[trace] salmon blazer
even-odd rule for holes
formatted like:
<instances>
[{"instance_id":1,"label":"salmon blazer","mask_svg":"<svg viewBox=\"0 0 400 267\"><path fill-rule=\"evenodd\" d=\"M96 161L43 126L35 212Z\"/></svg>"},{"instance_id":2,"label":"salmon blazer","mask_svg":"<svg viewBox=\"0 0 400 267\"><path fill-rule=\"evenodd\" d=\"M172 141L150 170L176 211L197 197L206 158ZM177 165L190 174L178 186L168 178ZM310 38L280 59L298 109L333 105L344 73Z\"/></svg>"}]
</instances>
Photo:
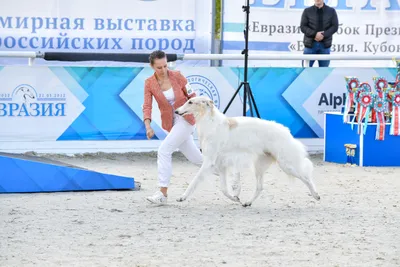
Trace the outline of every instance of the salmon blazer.
<instances>
[{"instance_id":1,"label":"salmon blazer","mask_svg":"<svg viewBox=\"0 0 400 267\"><path fill-rule=\"evenodd\" d=\"M160 110L162 124L162 128L169 132L172 128L173 124L174 111L185 103L189 99L197 95L193 92L188 92L186 87L187 79L178 71L167 70L169 77L175 96L175 102L172 107L163 93L159 84L154 74L145 80L143 112L143 121L147 119L153 120L151 116L152 110L152 104L153 96L156 101ZM184 115L185 120L192 125L196 123L193 115Z\"/></svg>"}]
</instances>

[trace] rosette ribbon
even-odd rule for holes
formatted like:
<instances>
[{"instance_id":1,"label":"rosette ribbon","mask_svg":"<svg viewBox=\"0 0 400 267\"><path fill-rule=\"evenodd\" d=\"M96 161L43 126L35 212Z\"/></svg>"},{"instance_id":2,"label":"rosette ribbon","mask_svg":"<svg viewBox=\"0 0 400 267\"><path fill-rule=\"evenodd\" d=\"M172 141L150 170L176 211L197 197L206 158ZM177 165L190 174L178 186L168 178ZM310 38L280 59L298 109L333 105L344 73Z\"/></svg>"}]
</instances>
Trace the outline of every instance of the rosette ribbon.
<instances>
[{"instance_id":1,"label":"rosette ribbon","mask_svg":"<svg viewBox=\"0 0 400 267\"><path fill-rule=\"evenodd\" d=\"M400 129L399 131L400 125L400 91L395 91L392 97L392 111L391 122L390 135L394 135L396 136L400 135Z\"/></svg>"},{"instance_id":2,"label":"rosette ribbon","mask_svg":"<svg viewBox=\"0 0 400 267\"><path fill-rule=\"evenodd\" d=\"M358 115L357 121L358 123L358 132L360 135L360 126L362 122L363 118L364 119L364 123L363 134L365 135L368 124L368 119L370 114L371 108L373 105L373 96L371 92L361 92L359 96L359 100L360 108Z\"/></svg>"},{"instance_id":3,"label":"rosette ribbon","mask_svg":"<svg viewBox=\"0 0 400 267\"><path fill-rule=\"evenodd\" d=\"M378 95L377 97L383 99L384 99L385 92L388 88L388 84L387 80L383 77L379 76L375 76L374 78L373 76L375 91L376 91ZM376 114L377 112L375 108L372 111L372 118L371 122L376 123L378 119L377 117L378 115Z\"/></svg>"},{"instance_id":4,"label":"rosette ribbon","mask_svg":"<svg viewBox=\"0 0 400 267\"><path fill-rule=\"evenodd\" d=\"M392 108L392 95L395 91L396 90L395 87L391 87L389 88L387 89L389 90L386 90L385 94L384 94L387 105L386 108L387 108L386 112L390 114L391 114Z\"/></svg>"},{"instance_id":5,"label":"rosette ribbon","mask_svg":"<svg viewBox=\"0 0 400 267\"><path fill-rule=\"evenodd\" d=\"M352 107L353 107L354 101L354 92L355 88L358 88L359 84L359 80L355 77L346 77L348 76L345 77L346 83L346 100L344 110L343 119L344 123L348 122L348 114Z\"/></svg>"},{"instance_id":6,"label":"rosette ribbon","mask_svg":"<svg viewBox=\"0 0 400 267\"><path fill-rule=\"evenodd\" d=\"M378 94L379 97L382 98L383 98L384 90L386 90L387 87L388 89L388 83L386 79L382 77L378 76L379 77L373 77L375 89Z\"/></svg>"},{"instance_id":7,"label":"rosette ribbon","mask_svg":"<svg viewBox=\"0 0 400 267\"><path fill-rule=\"evenodd\" d=\"M361 83L359 88L357 88L353 89L354 93L354 101L356 104L356 109L355 114L351 123L351 129L353 129L356 118L357 118L357 122L359 122L358 118L360 114L362 108L361 103L361 97L360 97L362 93L369 93L371 92L371 88L369 84L367 83Z\"/></svg>"},{"instance_id":8,"label":"rosette ribbon","mask_svg":"<svg viewBox=\"0 0 400 267\"><path fill-rule=\"evenodd\" d=\"M375 139L378 140L384 140L385 130L385 105L385 100L382 98L378 97L374 102L374 109L376 113L377 123L376 134Z\"/></svg>"}]
</instances>

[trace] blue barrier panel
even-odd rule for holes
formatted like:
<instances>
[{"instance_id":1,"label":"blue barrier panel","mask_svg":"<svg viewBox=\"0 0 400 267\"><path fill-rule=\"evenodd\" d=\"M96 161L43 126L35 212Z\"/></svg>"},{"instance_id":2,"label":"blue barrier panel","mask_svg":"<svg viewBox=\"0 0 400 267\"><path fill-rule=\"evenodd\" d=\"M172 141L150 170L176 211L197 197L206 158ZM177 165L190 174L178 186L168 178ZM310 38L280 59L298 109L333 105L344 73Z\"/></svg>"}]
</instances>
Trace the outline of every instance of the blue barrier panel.
<instances>
[{"instance_id":1,"label":"blue barrier panel","mask_svg":"<svg viewBox=\"0 0 400 267\"><path fill-rule=\"evenodd\" d=\"M389 134L390 130L390 124L386 125L385 129L385 133L384 140L375 140L377 124L368 125L366 133L363 137L363 166L400 166L400 155L399 151L400 147L400 136L394 136Z\"/></svg>"},{"instance_id":2,"label":"blue barrier panel","mask_svg":"<svg viewBox=\"0 0 400 267\"><path fill-rule=\"evenodd\" d=\"M380 167L396 167L400 166L400 155L397 150L400 146L400 136L394 136L389 134L390 124L386 124L384 140L375 140L377 124L373 123L368 124L365 135L357 133L358 126L356 123L352 131L350 123L343 123L343 115L339 113L326 113L326 119L324 147L324 161L345 164L347 159L344 144L353 144L357 145L355 156L355 163L358 165L367 167L371 166ZM363 125L360 129L362 130Z\"/></svg>"},{"instance_id":3,"label":"blue barrier panel","mask_svg":"<svg viewBox=\"0 0 400 267\"><path fill-rule=\"evenodd\" d=\"M54 141L85 140L107 141L112 140L147 140L143 120L142 109L144 93L144 81L154 73L150 67L89 67L5 66L0 69L0 79L2 83L0 90L0 117L3 125L8 125L0 129L0 141ZM254 67L249 69L248 78L261 118L276 121L288 127L295 138L324 138L324 112L339 111L343 107L346 89L345 76L352 75L373 85L372 77L382 75L390 81L395 79L396 69L388 68L284 68ZM182 67L178 69L186 78L198 95L207 95L222 112L225 108L243 79L243 68L227 67ZM166 133L162 128L157 102L153 101L153 117L152 126L155 133L154 140L165 139ZM243 89L232 103L226 114L230 116L242 116L243 107Z\"/></svg>"},{"instance_id":4,"label":"blue barrier panel","mask_svg":"<svg viewBox=\"0 0 400 267\"><path fill-rule=\"evenodd\" d=\"M357 132L357 127L352 128L349 124L343 122L343 116L337 114L327 113L325 114L325 118L326 116L324 147L324 157L325 161L329 162L333 162L343 164L347 163L347 158L345 144L353 144L357 146L355 152L354 163L358 165L360 164L360 138Z\"/></svg>"},{"instance_id":5,"label":"blue barrier panel","mask_svg":"<svg viewBox=\"0 0 400 267\"><path fill-rule=\"evenodd\" d=\"M129 190L137 189L134 178L107 174L88 170L70 166L62 166L62 162L58 165L52 162L40 162L40 157L36 161L32 159L28 160L20 156L12 156L14 157L0 155L0 193L23 193L46 192L75 191L110 190Z\"/></svg>"}]
</instances>

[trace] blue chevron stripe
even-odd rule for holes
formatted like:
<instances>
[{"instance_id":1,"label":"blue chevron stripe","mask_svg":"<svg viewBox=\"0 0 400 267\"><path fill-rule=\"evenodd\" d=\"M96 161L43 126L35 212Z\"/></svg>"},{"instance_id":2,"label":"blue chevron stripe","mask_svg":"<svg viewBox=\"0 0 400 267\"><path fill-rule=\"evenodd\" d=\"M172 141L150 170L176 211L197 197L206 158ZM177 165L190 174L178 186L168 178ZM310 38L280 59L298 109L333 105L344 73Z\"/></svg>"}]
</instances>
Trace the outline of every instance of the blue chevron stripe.
<instances>
[{"instance_id":1,"label":"blue chevron stripe","mask_svg":"<svg viewBox=\"0 0 400 267\"><path fill-rule=\"evenodd\" d=\"M303 105L306 101L314 92L332 71L332 68L305 68L299 75L290 85L283 93L282 95L286 100L301 117L312 129L317 136L323 136L323 130L310 114L304 109Z\"/></svg>"},{"instance_id":2,"label":"blue chevron stripe","mask_svg":"<svg viewBox=\"0 0 400 267\"><path fill-rule=\"evenodd\" d=\"M88 96L86 92L78 82L77 83L76 77L72 77L68 71L64 68L60 67L49 67L49 71L50 69L63 83L75 96L82 104L84 101Z\"/></svg>"}]
</instances>

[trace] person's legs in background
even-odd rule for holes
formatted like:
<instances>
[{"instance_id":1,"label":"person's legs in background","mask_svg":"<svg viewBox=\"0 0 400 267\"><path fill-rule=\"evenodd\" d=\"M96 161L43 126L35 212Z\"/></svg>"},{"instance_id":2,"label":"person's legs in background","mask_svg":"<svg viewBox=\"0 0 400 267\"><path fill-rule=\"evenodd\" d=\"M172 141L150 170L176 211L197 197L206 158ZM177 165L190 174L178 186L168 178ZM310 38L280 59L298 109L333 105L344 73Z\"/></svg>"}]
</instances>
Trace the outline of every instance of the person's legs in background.
<instances>
[{"instance_id":1,"label":"person's legs in background","mask_svg":"<svg viewBox=\"0 0 400 267\"><path fill-rule=\"evenodd\" d=\"M317 54L317 48L316 43L318 42L313 42L313 44L311 48L307 47L304 48L303 54ZM312 67L315 61L316 60L310 60L309 67Z\"/></svg>"},{"instance_id":2,"label":"person's legs in background","mask_svg":"<svg viewBox=\"0 0 400 267\"><path fill-rule=\"evenodd\" d=\"M313 44L312 48L305 47L304 50L303 54L330 54L330 48L325 48L323 43L321 42L313 42ZM330 61L331 60L318 60L319 67L329 67ZM312 67L315 61L316 60L310 60L309 68L310 67Z\"/></svg>"},{"instance_id":3,"label":"person's legs in background","mask_svg":"<svg viewBox=\"0 0 400 267\"><path fill-rule=\"evenodd\" d=\"M317 52L319 54L325 54L329 55L330 53L330 48L325 48L323 43L318 43L318 47ZM319 60L318 63L319 63L319 67L329 67L330 61L331 60Z\"/></svg>"}]
</instances>

